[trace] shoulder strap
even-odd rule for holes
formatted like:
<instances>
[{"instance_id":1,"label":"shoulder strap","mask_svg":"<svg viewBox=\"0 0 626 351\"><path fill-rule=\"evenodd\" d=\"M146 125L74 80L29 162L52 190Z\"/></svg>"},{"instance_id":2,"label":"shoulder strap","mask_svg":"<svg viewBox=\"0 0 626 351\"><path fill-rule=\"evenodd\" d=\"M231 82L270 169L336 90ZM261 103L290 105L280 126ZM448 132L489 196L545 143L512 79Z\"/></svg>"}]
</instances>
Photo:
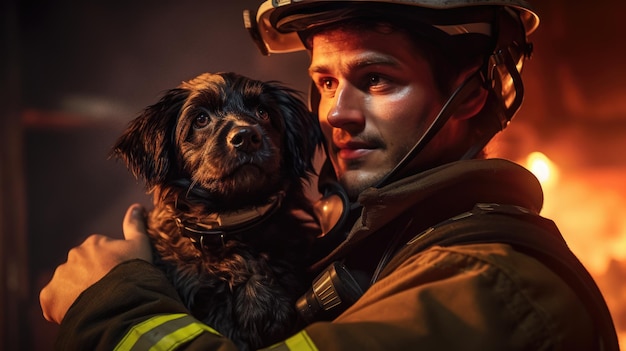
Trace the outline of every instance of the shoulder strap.
<instances>
[{"instance_id":1,"label":"shoulder strap","mask_svg":"<svg viewBox=\"0 0 626 351\"><path fill-rule=\"evenodd\" d=\"M493 204L477 204L473 210L450 219L421 233L408 242L406 247L388 263L383 274L395 268L412 255L433 246L448 246L484 243L496 243L509 244L517 250L537 259L561 277L581 299L593 320L599 335L599 350L609 351L619 351L617 336L611 315L600 291L590 274L568 247L555 224L549 220L518 206Z\"/></svg>"}]
</instances>

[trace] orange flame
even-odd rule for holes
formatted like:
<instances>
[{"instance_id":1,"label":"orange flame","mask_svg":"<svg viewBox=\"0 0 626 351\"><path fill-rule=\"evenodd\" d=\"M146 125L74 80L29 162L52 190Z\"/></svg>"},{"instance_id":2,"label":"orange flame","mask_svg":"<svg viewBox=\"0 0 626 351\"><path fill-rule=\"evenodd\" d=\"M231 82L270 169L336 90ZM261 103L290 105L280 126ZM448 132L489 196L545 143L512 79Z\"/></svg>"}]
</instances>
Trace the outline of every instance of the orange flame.
<instances>
[{"instance_id":1,"label":"orange flame","mask_svg":"<svg viewBox=\"0 0 626 351\"><path fill-rule=\"evenodd\" d=\"M541 152L532 152L520 163L533 173L542 184L545 199L542 215L555 221L569 246L595 279L604 295L615 322L622 348L626 343L626 285L622 283L626 269L626 207L626 198L614 189L616 171L580 169L575 172L561 171L557 165ZM617 181L621 182L620 175Z\"/></svg>"}]
</instances>

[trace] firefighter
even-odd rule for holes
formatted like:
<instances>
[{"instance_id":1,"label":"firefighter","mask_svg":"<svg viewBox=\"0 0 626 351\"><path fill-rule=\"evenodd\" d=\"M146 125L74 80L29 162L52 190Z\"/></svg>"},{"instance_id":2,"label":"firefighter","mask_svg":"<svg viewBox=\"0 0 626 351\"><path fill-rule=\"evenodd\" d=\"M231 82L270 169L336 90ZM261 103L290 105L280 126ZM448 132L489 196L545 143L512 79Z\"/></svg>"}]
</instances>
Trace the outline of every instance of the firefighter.
<instances>
[{"instance_id":1,"label":"firefighter","mask_svg":"<svg viewBox=\"0 0 626 351\"><path fill-rule=\"evenodd\" d=\"M317 114L326 139L327 158L320 175L320 189L326 210L320 211L323 234L316 245L312 271L333 279L318 279L297 305L308 324L302 330L271 348L275 350L618 350L615 331L601 293L586 271L568 249L553 222L538 215L542 205L542 191L538 181L522 167L505 160L488 158L483 149L495 134L507 126L521 105L523 94L521 70L533 49L527 38L538 26L539 18L527 2L520 0L432 0L332 1L264 1L256 11L245 11L245 24L263 55L302 50L310 51L311 108ZM66 263L58 267L50 283L41 291L40 300L45 318L61 324L57 347L64 350L132 349L234 350L233 342L189 316L162 273L153 267L140 206L131 206L124 222L125 241L94 235L70 252ZM323 291L333 291L339 304L327 305Z\"/></svg>"}]
</instances>

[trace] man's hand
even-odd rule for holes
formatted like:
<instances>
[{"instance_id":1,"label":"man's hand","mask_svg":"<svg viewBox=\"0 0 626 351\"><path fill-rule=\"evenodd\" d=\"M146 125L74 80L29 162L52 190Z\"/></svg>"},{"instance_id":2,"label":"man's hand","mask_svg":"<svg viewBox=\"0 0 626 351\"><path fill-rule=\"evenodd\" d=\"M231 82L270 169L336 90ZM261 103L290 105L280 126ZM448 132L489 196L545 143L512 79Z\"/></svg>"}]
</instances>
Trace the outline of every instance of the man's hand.
<instances>
[{"instance_id":1,"label":"man's hand","mask_svg":"<svg viewBox=\"0 0 626 351\"><path fill-rule=\"evenodd\" d=\"M60 324L69 308L80 294L107 274L112 268L125 261L138 258L151 262L152 258L150 243L146 233L144 209L140 205L134 204L127 210L123 224L123 229L125 240L117 240L101 235L94 234L87 238L81 245L70 250L68 254L67 262L57 267L51 280L40 292L40 302L45 319Z\"/></svg>"}]
</instances>

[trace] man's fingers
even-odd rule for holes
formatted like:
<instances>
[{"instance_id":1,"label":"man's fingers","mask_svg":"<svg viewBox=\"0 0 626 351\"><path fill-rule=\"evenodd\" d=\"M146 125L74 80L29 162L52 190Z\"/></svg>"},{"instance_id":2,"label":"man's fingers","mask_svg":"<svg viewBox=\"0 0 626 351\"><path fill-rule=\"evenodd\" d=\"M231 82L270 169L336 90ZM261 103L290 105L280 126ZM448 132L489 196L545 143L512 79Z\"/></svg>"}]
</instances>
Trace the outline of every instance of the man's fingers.
<instances>
[{"instance_id":1,"label":"man's fingers","mask_svg":"<svg viewBox=\"0 0 626 351\"><path fill-rule=\"evenodd\" d=\"M80 245L70 250L65 263L57 267L50 282L41 290L39 298L44 318L52 322L60 323L70 307L81 293L101 279L116 266L125 261L136 259L142 259L152 263L152 250L149 238L146 231L145 218L145 212L142 206L135 204L128 209L123 222L123 229L125 240L113 239L109 237L95 234L90 236Z\"/></svg>"},{"instance_id":2,"label":"man's fingers","mask_svg":"<svg viewBox=\"0 0 626 351\"><path fill-rule=\"evenodd\" d=\"M39 298L44 318L48 321L60 324L65 315L66 312L77 296L79 292L73 293L71 288L72 284L64 279L64 275L67 270L67 264L62 264L56 268L52 279L40 292Z\"/></svg>"},{"instance_id":3,"label":"man's fingers","mask_svg":"<svg viewBox=\"0 0 626 351\"><path fill-rule=\"evenodd\" d=\"M128 209L125 216L123 223L123 230L124 236L126 240L138 240L148 242L148 239L145 226L145 212L142 206L138 204L132 204Z\"/></svg>"},{"instance_id":4,"label":"man's fingers","mask_svg":"<svg viewBox=\"0 0 626 351\"><path fill-rule=\"evenodd\" d=\"M135 204L130 206L126 213L123 224L123 231L125 239L129 242L132 242L136 244L135 248L133 251L137 258L143 259L149 262L152 262L152 254L149 237L147 235L145 220L145 210L140 204Z\"/></svg>"},{"instance_id":5,"label":"man's fingers","mask_svg":"<svg viewBox=\"0 0 626 351\"><path fill-rule=\"evenodd\" d=\"M42 309L43 315L46 320L52 322L58 322L52 317L52 313L50 310L51 306L53 305L49 291L50 289L50 283L48 283L40 292L39 298Z\"/></svg>"}]
</instances>

